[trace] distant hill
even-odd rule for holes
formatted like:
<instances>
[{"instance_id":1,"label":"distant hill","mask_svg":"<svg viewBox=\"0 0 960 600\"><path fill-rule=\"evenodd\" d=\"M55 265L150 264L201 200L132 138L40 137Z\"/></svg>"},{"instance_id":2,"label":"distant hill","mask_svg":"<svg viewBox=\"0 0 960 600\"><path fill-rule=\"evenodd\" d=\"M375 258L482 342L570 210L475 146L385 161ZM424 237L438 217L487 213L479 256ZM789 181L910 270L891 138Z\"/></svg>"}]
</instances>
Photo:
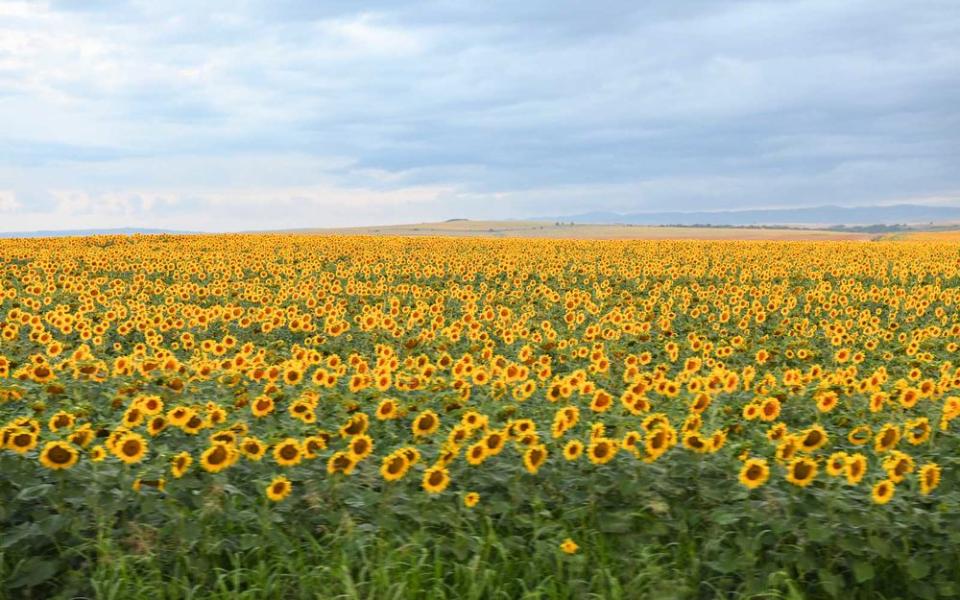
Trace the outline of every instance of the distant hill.
<instances>
[{"instance_id":1,"label":"distant hill","mask_svg":"<svg viewBox=\"0 0 960 600\"><path fill-rule=\"evenodd\" d=\"M594 212L554 217L540 217L535 220L555 222L569 222L589 224L684 225L746 226L753 225L826 226L847 225L851 226L900 224L907 225L924 225L960 222L960 207L910 205L862 207L823 206L800 208L715 211L681 212L677 211L623 214L608 212Z\"/></svg>"},{"instance_id":2,"label":"distant hill","mask_svg":"<svg viewBox=\"0 0 960 600\"><path fill-rule=\"evenodd\" d=\"M132 235L137 234L148 235L171 234L187 234L196 232L141 228L117 228L113 229L94 229L72 230L49 230L22 232L0 232L0 238L30 238L53 237L69 237L103 235Z\"/></svg>"},{"instance_id":3,"label":"distant hill","mask_svg":"<svg viewBox=\"0 0 960 600\"><path fill-rule=\"evenodd\" d=\"M273 233L319 235L404 236L410 237L427 236L489 238L530 238L553 239L616 240L676 240L680 239L703 240L869 240L878 237L870 232L841 230L819 230L811 228L771 228L755 226L747 227L714 226L710 227L674 226L650 226L623 224L569 224L569 219L565 223L534 221L476 221L463 219L442 222L341 228L287 230L261 233Z\"/></svg>"}]
</instances>

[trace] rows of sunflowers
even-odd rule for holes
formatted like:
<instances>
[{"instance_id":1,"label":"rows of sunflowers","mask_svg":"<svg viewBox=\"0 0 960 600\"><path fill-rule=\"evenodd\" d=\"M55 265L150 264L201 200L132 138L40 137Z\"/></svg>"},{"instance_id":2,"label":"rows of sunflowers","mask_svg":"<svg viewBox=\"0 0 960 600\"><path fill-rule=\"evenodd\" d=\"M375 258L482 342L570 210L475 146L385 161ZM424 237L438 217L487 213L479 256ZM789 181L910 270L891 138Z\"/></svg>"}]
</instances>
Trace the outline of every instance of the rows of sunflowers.
<instances>
[{"instance_id":1,"label":"rows of sunflowers","mask_svg":"<svg viewBox=\"0 0 960 600\"><path fill-rule=\"evenodd\" d=\"M165 520L218 507L252 511L276 528L315 527L335 511L382 530L403 514L458 523L492 519L496 528L522 527L522 514L560 515L542 540L559 561L596 560L593 543L651 544L694 539L698 577L730 591L768 589L776 572L792 585L836 596L851 586L910 581L911 596L959 594L956 542L960 542L957 429L960 425L960 244L949 242L624 242L213 235L0 240L0 541L6 582L22 593L52 593L65 571L90 569L90 559L72 560L55 541L69 529L76 538L140 525L161 529ZM835 550L826 567L816 554Z\"/></svg>"}]
</instances>

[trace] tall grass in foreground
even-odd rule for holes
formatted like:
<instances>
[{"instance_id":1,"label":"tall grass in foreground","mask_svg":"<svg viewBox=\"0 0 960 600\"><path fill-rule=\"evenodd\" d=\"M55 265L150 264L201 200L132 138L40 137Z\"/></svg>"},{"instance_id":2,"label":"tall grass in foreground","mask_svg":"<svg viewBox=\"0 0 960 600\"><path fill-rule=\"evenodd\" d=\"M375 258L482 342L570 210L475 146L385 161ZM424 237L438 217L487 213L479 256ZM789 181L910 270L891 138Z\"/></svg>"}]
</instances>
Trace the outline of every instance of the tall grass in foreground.
<instances>
[{"instance_id":1,"label":"tall grass in foreground","mask_svg":"<svg viewBox=\"0 0 960 600\"><path fill-rule=\"evenodd\" d=\"M0 532L0 597L7 599L91 597L105 599L148 598L704 598L725 597L780 598L934 598L958 594L956 567L960 562L960 512L933 499L919 516L915 499L894 499L882 508L837 486L799 490L771 486L752 492L716 476L724 467L683 454L661 465L643 466L632 475L610 466L598 467L591 478L558 487L504 473L480 485L481 502L467 509L456 492L433 498L404 486L372 491L362 483L375 475L360 472L349 478L318 479L284 502L273 504L223 474L183 486L186 490L166 494L151 490L132 497L116 487L100 487L94 478L81 494L61 496L57 473L46 483L21 488L11 459L0 459ZM574 555L563 554L557 543L568 536L581 547Z\"/></svg>"}]
</instances>

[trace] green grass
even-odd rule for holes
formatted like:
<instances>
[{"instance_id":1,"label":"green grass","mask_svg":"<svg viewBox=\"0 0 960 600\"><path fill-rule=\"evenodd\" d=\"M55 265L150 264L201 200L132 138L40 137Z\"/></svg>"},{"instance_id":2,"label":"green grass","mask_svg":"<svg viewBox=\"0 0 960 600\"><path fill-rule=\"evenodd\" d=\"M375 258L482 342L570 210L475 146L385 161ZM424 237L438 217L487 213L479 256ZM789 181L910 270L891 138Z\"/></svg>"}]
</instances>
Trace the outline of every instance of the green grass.
<instances>
[{"instance_id":1,"label":"green grass","mask_svg":"<svg viewBox=\"0 0 960 600\"><path fill-rule=\"evenodd\" d=\"M279 599L306 598L386 599L391 598L623 598L636 597L636 590L645 590L649 597L686 597L693 591L680 573L671 571L669 549L646 548L638 553L621 557L615 538L593 534L580 542L591 544L591 552L568 556L560 553L551 541L530 540L514 535L500 536L489 517L467 530L454 532L441 527L410 530L401 536L356 524L346 514L337 528L325 534L277 525L253 532L239 529L225 519L218 521L225 531L207 522L201 537L190 542L166 536L152 527L132 527L134 533L119 539L107 537L69 550L66 554L73 566L37 588L6 588L8 598L92 597L100 599L153 598ZM0 561L7 576L16 568L5 553ZM451 552L449 541L459 538L462 550ZM248 544L250 534L257 537L255 545Z\"/></svg>"},{"instance_id":2,"label":"green grass","mask_svg":"<svg viewBox=\"0 0 960 600\"><path fill-rule=\"evenodd\" d=\"M633 474L607 466L597 469L590 483L563 489L511 475L478 487L483 497L476 509L466 509L456 491L429 498L411 483L378 490L369 488L371 472L347 479L305 479L296 495L275 506L241 481L221 475L181 482L180 492L131 494L123 472L106 471L114 484L100 486L94 476L82 496L61 495L78 484L55 473L47 483L18 487L15 458L0 463L0 598L14 600L58 598L141 599L452 598L460 599L673 598L949 598L959 593L955 565L960 564L960 518L951 505L897 498L885 507L873 507L862 494L847 494L840 483L819 490L772 486L753 492L718 478L713 465L681 453L664 465L643 466ZM575 555L562 554L557 545L569 536L582 548Z\"/></svg>"}]
</instances>

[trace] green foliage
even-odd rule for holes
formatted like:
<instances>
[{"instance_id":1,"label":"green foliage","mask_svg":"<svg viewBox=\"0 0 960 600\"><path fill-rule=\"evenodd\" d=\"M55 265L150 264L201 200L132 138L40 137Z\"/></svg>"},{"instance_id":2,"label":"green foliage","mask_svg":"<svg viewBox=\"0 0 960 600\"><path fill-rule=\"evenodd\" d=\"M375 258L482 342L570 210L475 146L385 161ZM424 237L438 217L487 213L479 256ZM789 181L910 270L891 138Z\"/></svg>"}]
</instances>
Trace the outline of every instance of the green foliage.
<instances>
[{"instance_id":1,"label":"green foliage","mask_svg":"<svg viewBox=\"0 0 960 600\"><path fill-rule=\"evenodd\" d=\"M693 454L677 453L662 461L630 472L626 458L595 469L587 477L567 478L559 466L530 477L506 462L473 481L482 501L475 509L465 508L456 492L430 497L401 483L376 490L374 465L365 465L351 478L301 474L302 490L276 506L243 484L241 471L187 478L166 494L152 489L131 495L117 488L116 479L132 478L116 465L82 465L68 473L50 473L45 482L20 487L17 480L24 461L2 455L0 566L5 598L285 598L519 598L742 597L923 598L948 597L958 593L955 565L960 563L960 510L942 501L893 500L882 508L840 486L802 490L786 485L771 485L749 492L722 475L722 467ZM557 543L570 536L581 548L574 556L561 553ZM66 479L78 476L89 479L84 487ZM955 499L955 489L940 495Z\"/></svg>"}]
</instances>

